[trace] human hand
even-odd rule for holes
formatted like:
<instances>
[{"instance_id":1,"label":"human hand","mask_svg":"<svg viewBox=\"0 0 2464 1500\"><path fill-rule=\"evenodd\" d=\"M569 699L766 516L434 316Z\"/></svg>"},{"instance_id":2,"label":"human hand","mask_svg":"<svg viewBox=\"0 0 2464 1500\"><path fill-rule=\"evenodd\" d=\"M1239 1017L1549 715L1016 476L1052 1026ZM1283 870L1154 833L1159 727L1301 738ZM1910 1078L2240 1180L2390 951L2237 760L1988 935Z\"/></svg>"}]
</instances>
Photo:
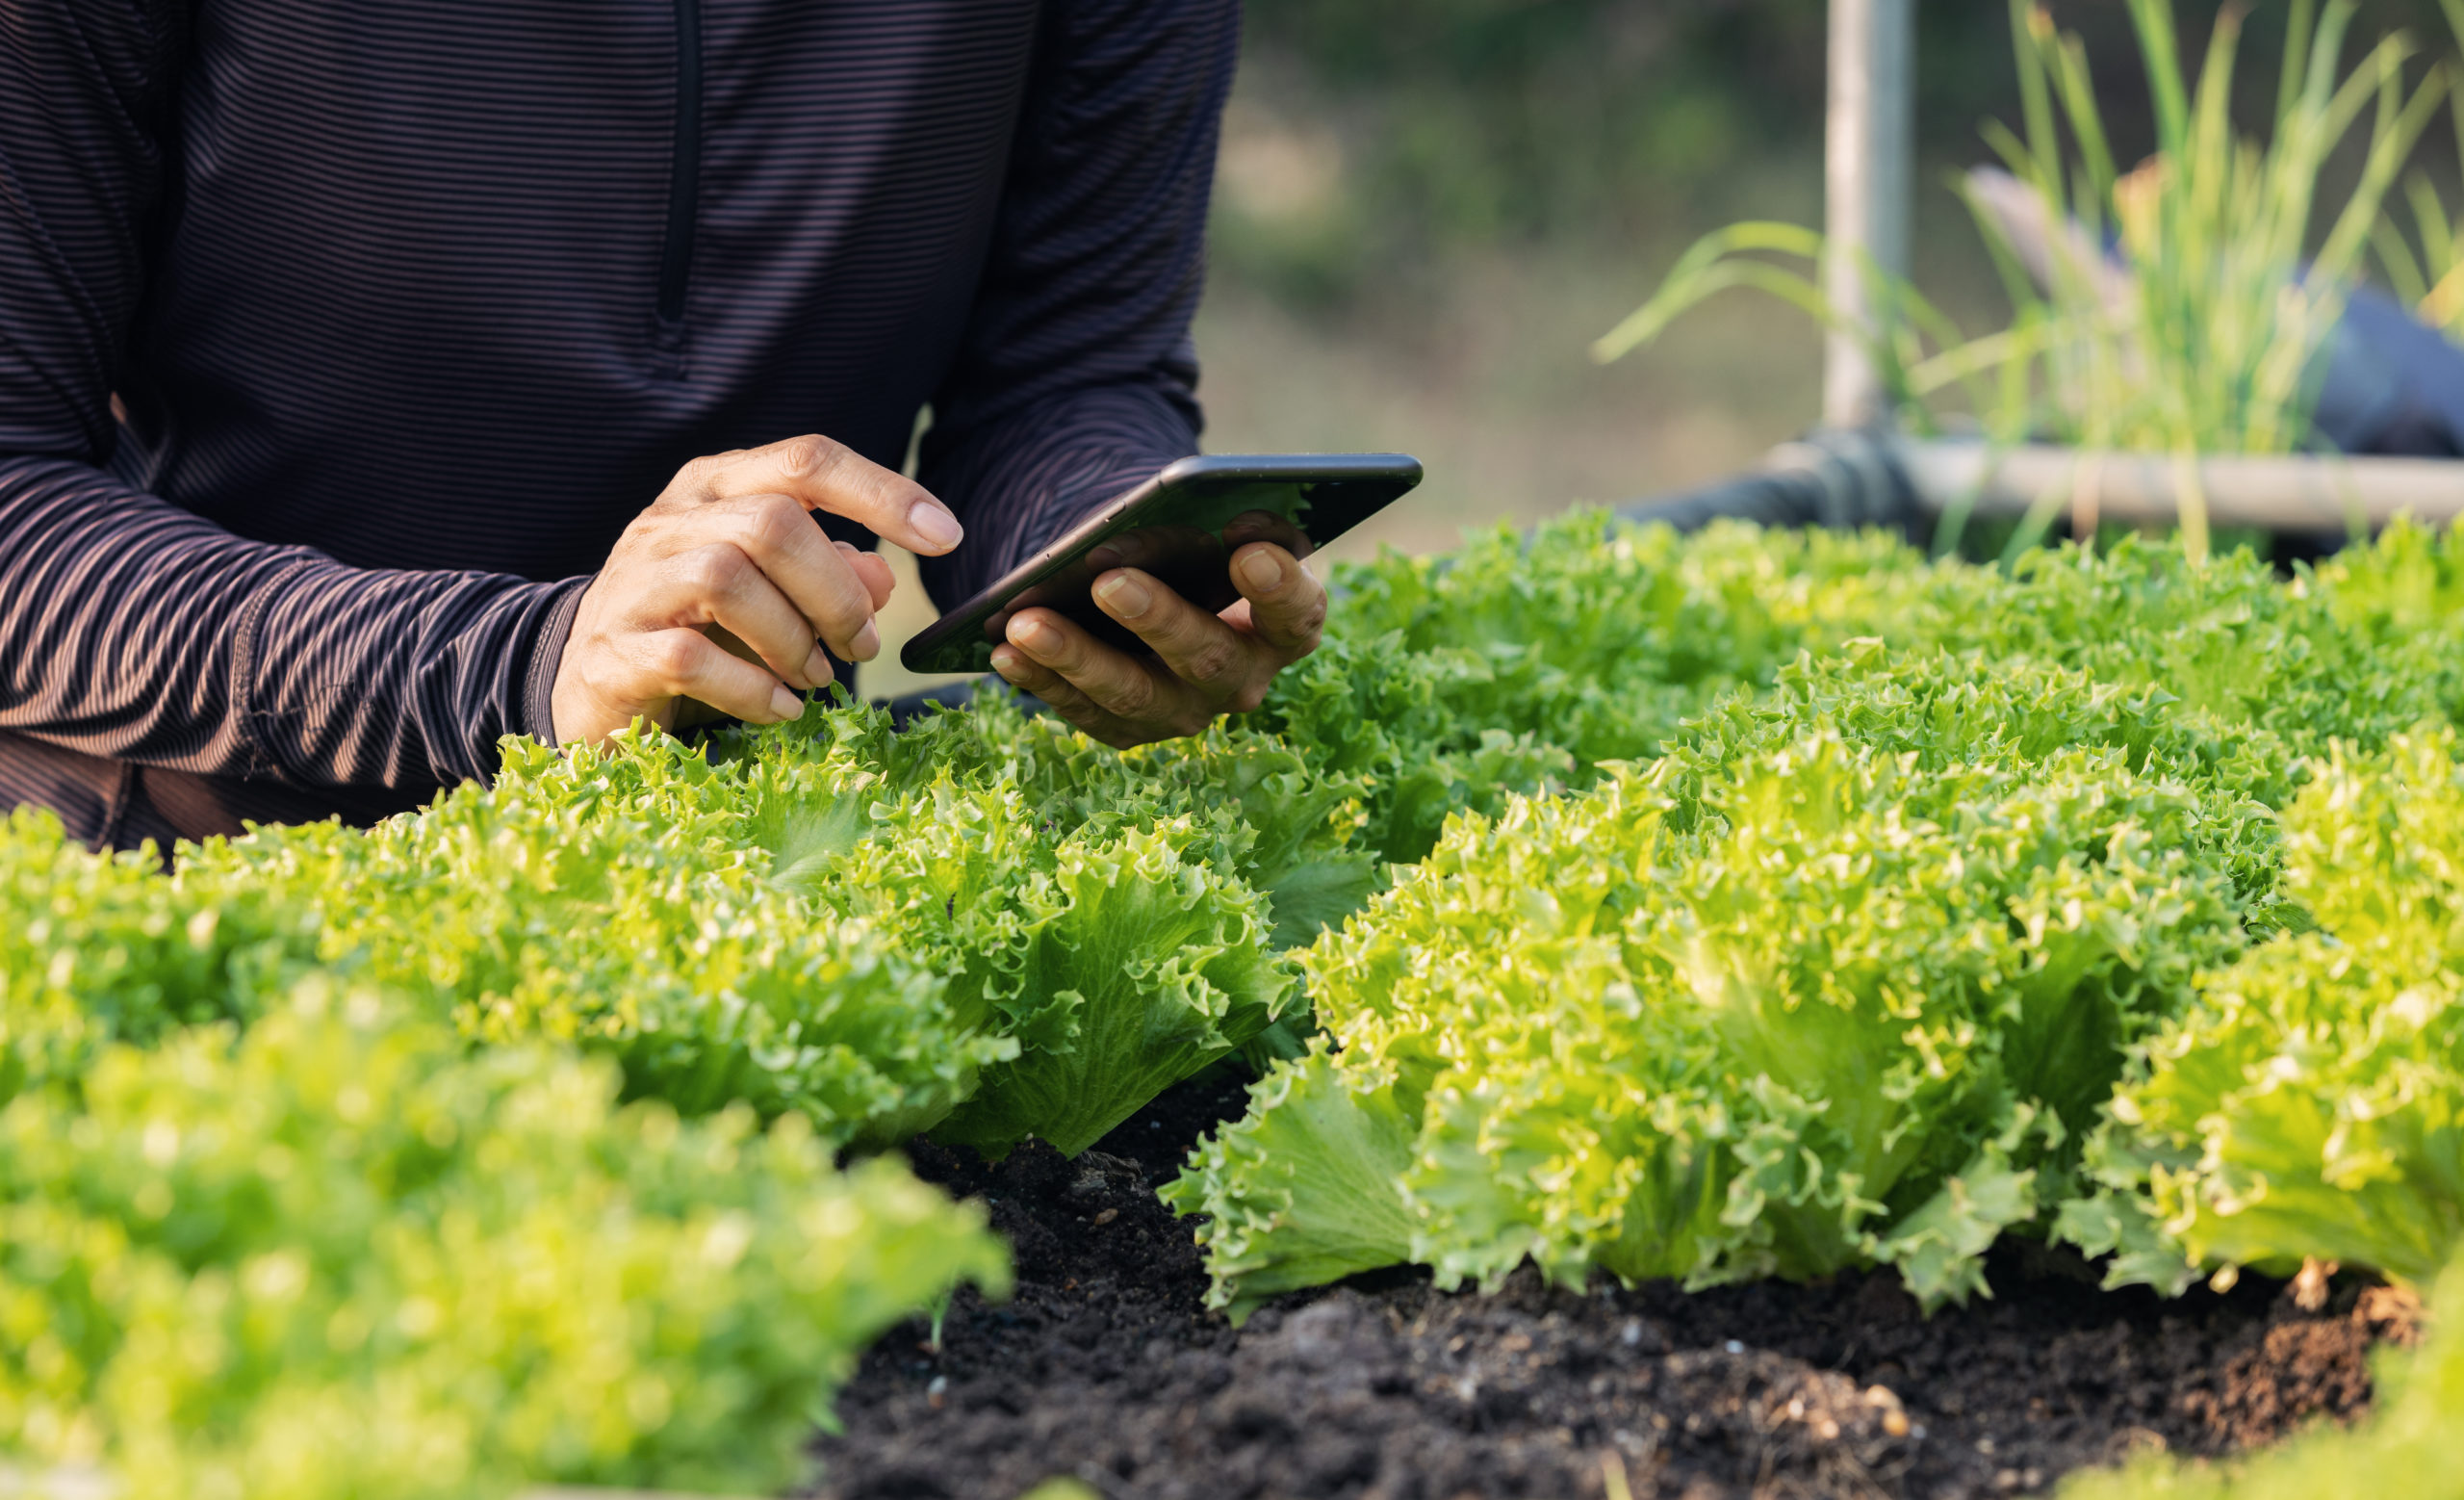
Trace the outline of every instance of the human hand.
<instances>
[{"instance_id":1,"label":"human hand","mask_svg":"<svg viewBox=\"0 0 2464 1500\"><path fill-rule=\"evenodd\" d=\"M829 539L808 513L816 509L846 517L920 555L940 555L957 545L963 531L954 515L921 486L827 438L809 435L693 460L627 529L581 599L552 691L556 742L598 742L643 715L671 730L728 715L760 725L801 716L798 692L827 685L834 674L818 641L850 661L870 660L881 648L874 615L891 596L892 577L880 556Z\"/></svg>"},{"instance_id":2,"label":"human hand","mask_svg":"<svg viewBox=\"0 0 2464 1500\"><path fill-rule=\"evenodd\" d=\"M1217 615L1191 604L1142 569L1115 567L1095 579L1091 597L1106 614L1136 634L1152 654L1135 654L1107 645L1059 612L1046 608L1026 608L1011 618L991 663L1006 681L1038 697L1095 739L1120 747L1199 733L1219 714L1256 709L1276 672L1317 649L1328 604L1323 586L1291 553L1274 543L1257 542L1238 549L1230 559L1231 579L1244 597Z\"/></svg>"}]
</instances>

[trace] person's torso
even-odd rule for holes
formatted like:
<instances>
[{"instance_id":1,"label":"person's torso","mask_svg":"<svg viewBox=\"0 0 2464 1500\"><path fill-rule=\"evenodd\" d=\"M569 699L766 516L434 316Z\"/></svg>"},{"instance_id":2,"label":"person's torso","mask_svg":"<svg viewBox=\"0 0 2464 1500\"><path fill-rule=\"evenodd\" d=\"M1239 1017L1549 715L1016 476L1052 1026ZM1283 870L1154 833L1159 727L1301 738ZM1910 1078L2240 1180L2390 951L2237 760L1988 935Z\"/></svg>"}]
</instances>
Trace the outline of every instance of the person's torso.
<instances>
[{"instance_id":1,"label":"person's torso","mask_svg":"<svg viewBox=\"0 0 2464 1500\"><path fill-rule=\"evenodd\" d=\"M121 382L133 432L115 467L149 488L245 536L319 546L355 566L483 568L545 579L588 572L680 463L697 454L820 430L892 464L961 338L989 238L1034 48L1037 0L431 0L421 5L200 0L181 88L171 194L149 244L149 285Z\"/></svg>"}]
</instances>

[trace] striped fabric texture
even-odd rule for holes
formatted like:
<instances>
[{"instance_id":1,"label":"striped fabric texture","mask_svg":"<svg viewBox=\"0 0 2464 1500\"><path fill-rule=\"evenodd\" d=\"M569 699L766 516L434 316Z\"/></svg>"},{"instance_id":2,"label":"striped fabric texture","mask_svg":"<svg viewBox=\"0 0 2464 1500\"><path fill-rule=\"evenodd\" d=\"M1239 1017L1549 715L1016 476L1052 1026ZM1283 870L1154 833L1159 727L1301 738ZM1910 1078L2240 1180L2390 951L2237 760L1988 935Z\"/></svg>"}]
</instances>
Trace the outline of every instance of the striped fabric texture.
<instances>
[{"instance_id":1,"label":"striped fabric texture","mask_svg":"<svg viewBox=\"0 0 2464 1500\"><path fill-rule=\"evenodd\" d=\"M238 831L244 822L377 817L493 770L501 735L550 735L549 691L578 594L624 527L690 457L816 430L893 466L929 401L920 477L967 525L969 540L924 569L929 592L954 603L1125 486L1197 445L1190 340L1219 118L1237 51L1239 0L434 0L412 6L310 0L0 0L0 806L44 804L98 846Z\"/></svg>"}]
</instances>

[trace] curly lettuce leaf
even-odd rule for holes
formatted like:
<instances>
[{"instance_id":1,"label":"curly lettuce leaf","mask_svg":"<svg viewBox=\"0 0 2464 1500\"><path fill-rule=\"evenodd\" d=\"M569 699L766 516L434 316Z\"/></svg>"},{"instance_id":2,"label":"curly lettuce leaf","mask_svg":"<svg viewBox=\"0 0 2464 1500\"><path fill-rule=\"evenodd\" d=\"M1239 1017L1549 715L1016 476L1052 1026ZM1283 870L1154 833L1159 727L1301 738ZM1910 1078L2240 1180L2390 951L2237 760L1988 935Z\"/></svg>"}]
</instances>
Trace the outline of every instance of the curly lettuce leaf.
<instances>
[{"instance_id":1,"label":"curly lettuce leaf","mask_svg":"<svg viewBox=\"0 0 2464 1500\"><path fill-rule=\"evenodd\" d=\"M1072 840L1058 850L1051 875L1023 900L1033 914L992 1000L1023 1046L1017 1057L987 1069L976 1094L935 1133L996 1158L1031 1134L1074 1156L1169 1086L1194 1074L1265 1030L1295 1002L1296 973L1267 946L1265 903L1255 892L1183 855L1194 829L1185 820L1151 831Z\"/></svg>"},{"instance_id":2,"label":"curly lettuce leaf","mask_svg":"<svg viewBox=\"0 0 2464 1500\"><path fill-rule=\"evenodd\" d=\"M192 891L259 891L320 918L325 957L356 957L371 977L419 998L478 1041L547 1037L609 1052L624 1066L629 1091L700 1114L742 1100L766 1117L798 1112L834 1144L887 1144L937 1121L973 1088L979 1069L1016 1050L951 1003L946 981L882 929L767 881L759 859L734 842L727 778L698 755L654 731L603 753L508 741L505 770L492 789L466 786L424 810L361 832L330 824L270 830L192 849L179 878Z\"/></svg>"},{"instance_id":3,"label":"curly lettuce leaf","mask_svg":"<svg viewBox=\"0 0 2464 1500\"><path fill-rule=\"evenodd\" d=\"M56 815L22 808L0 819L0 1101L46 1082L79 1078L100 1047L116 1041L144 1046L184 1025L215 1021L245 1021L318 961L322 935L317 911L287 902L271 890L178 885L166 875L152 848L116 856L95 855L67 839Z\"/></svg>"},{"instance_id":4,"label":"curly lettuce leaf","mask_svg":"<svg viewBox=\"0 0 2464 1500\"><path fill-rule=\"evenodd\" d=\"M1378 1084L1334 1064L1322 1048L1278 1065L1252 1085L1250 1113L1202 1143L1180 1177L1160 1194L1181 1212L1209 1215L1197 1235L1207 1250L1211 1281L1208 1306L1226 1311L1236 1326L1274 1296L1410 1259L1415 1225L1399 1181L1411 1160L1415 1123L1398 1103L1392 1084Z\"/></svg>"},{"instance_id":5,"label":"curly lettuce leaf","mask_svg":"<svg viewBox=\"0 0 2464 1500\"><path fill-rule=\"evenodd\" d=\"M978 1205L954 1205L886 1160L843 1173L795 1115L764 1133L743 1108L690 1122L658 1103L620 1106L614 1067L534 1045L469 1052L446 1027L404 1018L379 995L310 975L240 1038L224 1025L191 1027L148 1052L117 1046L99 1052L81 1091L32 1090L0 1111L0 1445L38 1464L99 1460L122 1492L170 1500L243 1493L256 1500L458 1500L552 1484L776 1493L808 1477L810 1423L872 1337L966 1281L1001 1291L1009 1266Z\"/></svg>"},{"instance_id":6,"label":"curly lettuce leaf","mask_svg":"<svg viewBox=\"0 0 2464 1500\"><path fill-rule=\"evenodd\" d=\"M1413 1127L1412 1160L1401 1176L1414 1258L1452 1282L1494 1282L1527 1258L1567 1281L1597 1271L1708 1282L1891 1263L1928 1304L1978 1294L1981 1253L2001 1231L2036 1224L2075 1179L2078 1145L2135 1041L2188 1003L2195 971L2242 946L2235 859L2265 854L2272 820L2223 775L2194 785L2169 777L2220 733L2207 721L2171 727L2162 696L2118 694L2048 666L1997 669L1935 654L1799 683L1768 709L1723 720L1652 767L1616 767L1583 799L1513 801L1499 819L1458 818L1432 858L1305 956L1320 1017L1339 1049L1322 1066L1377 1082ZM1237 1306L1249 1267L1280 1264L1274 1246L1321 1232L1298 1203L1241 1219L1241 1255L1219 1266L1220 1300ZM1234 1211L1229 1186L1197 1177L1179 1190L1184 1211ZM1272 1126L1285 1151L1323 1157L1305 1111ZM2000 702L2028 706L2025 733L1993 733ZM1243 1129L1268 1131L1267 1105Z\"/></svg>"},{"instance_id":7,"label":"curly lettuce leaf","mask_svg":"<svg viewBox=\"0 0 2464 1500\"><path fill-rule=\"evenodd\" d=\"M2309 1256L2367 1267L2415 1282L2434 1275L2464 1243L2464 780L2452 729L2395 738L2382 756L2335 753L2289 812L2287 895L2313 916L2320 930L2282 937L2206 977L2198 1005L2141 1046L2139 1062L2113 1099L2102 1145L2116 1220L2156 1225L2165 1247L2185 1263L2288 1271ZM2113 1238L2101 1220L2084 1218L2065 1230L2091 1247ZM2159 1258L2116 1268L2117 1277L2157 1280L2169 1274Z\"/></svg>"},{"instance_id":8,"label":"curly lettuce leaf","mask_svg":"<svg viewBox=\"0 0 2464 1500\"><path fill-rule=\"evenodd\" d=\"M1376 861L1355 837L1363 821L1361 778L1316 768L1271 734L1217 726L1199 736L1121 751L1101 745L1050 716L1029 716L1004 698L988 697L962 711L937 711L897 732L880 710L849 707L784 725L729 735L720 754L742 777L743 824L737 838L770 853L773 880L798 890L846 883L832 867L868 839L895 836L883 826L929 784L974 793L1014 792L1049 842L1088 830L1116 831L1190 818L1204 831L1204 860L1244 879L1272 902L1276 946L1296 946L1360 907L1377 885Z\"/></svg>"},{"instance_id":9,"label":"curly lettuce leaf","mask_svg":"<svg viewBox=\"0 0 2464 1500\"><path fill-rule=\"evenodd\" d=\"M1450 812L1499 813L1508 796L1589 786L1603 762L1652 757L1678 740L1683 722L1727 701L1758 699L1801 653L1824 659L1865 637L1907 651L1930 646L2082 672L2119 690L2154 689L2220 723L2268 730L2285 748L2258 800L2279 808L2332 740L2374 748L2424 719L2464 715L2464 616L2447 607L2464 594L2464 539L2406 525L2280 582L2270 566L2241 552L2192 568L2175 548L2129 540L2105 551L2066 548L2025 555L2011 575L1925 559L1887 536L1772 531L1726 522L1690 536L1582 510L1524 532L1500 527L1439 557L1382 557L1338 570L1326 646L1281 676L1252 723L1276 731L1319 765L1368 780L1366 842L1391 862L1424 858ZM1512 753L1476 769L1468 759L1487 748Z\"/></svg>"},{"instance_id":10,"label":"curly lettuce leaf","mask_svg":"<svg viewBox=\"0 0 2464 1500\"><path fill-rule=\"evenodd\" d=\"M2279 582L2271 565L2241 551L2193 566L2177 547L2133 537L2099 553L2067 548L2025 555L2012 579L1981 585L1970 608L1946 610L1939 643L2006 659L2033 659L2078 669L2118 686L2155 685L2220 720L2271 730L2298 756L2319 756L2337 740L2371 749L2458 704L2464 674L2452 625L2425 630L2456 556L2452 532L2438 542L2407 524L2395 528L2371 546L2297 572L2291 587Z\"/></svg>"},{"instance_id":11,"label":"curly lettuce leaf","mask_svg":"<svg viewBox=\"0 0 2464 1500\"><path fill-rule=\"evenodd\" d=\"M1266 736L1223 733L1125 755L997 705L982 714L942 714L911 731L961 749L914 763L903 735L894 747L880 724L791 739L752 736L732 763L744 768L754 827L793 825L773 804L808 804L856 833L828 851L811 845L788 866L805 892L866 922L947 981L947 1006L964 1024L1012 1047L937 1135L998 1156L1031 1134L1075 1154L1164 1089L1300 1015L1292 965L1274 956L1276 929L1307 919L1303 890L1326 896L1328 919L1367 893L1367 861L1348 850L1357 799ZM1296 892L1289 909L1250 882L1251 875Z\"/></svg>"},{"instance_id":12,"label":"curly lettuce leaf","mask_svg":"<svg viewBox=\"0 0 2464 1500\"><path fill-rule=\"evenodd\" d=\"M1203 831L1203 842L1191 847L1214 866L1238 875L1270 901L1276 947L1297 946L1361 907L1379 883L1376 861L1354 838L1363 821L1361 778L1313 769L1301 755L1273 735L1219 725L1200 735L1120 751L1110 750L1047 719L1025 720L1012 733L1044 752L1022 765L1019 783L1032 803L1065 829L1116 829L1187 818Z\"/></svg>"},{"instance_id":13,"label":"curly lettuce leaf","mask_svg":"<svg viewBox=\"0 0 2464 1500\"><path fill-rule=\"evenodd\" d=\"M1694 536L1621 523L1603 511L1580 510L1525 532L1502 527L1475 535L1457 552L1421 560L1392 555L1339 570L1326 645L1281 676L1252 722L1279 733L1323 767L1370 780L1368 841L1389 862L1417 863L1436 844L1446 816L1460 810L1494 815L1510 796L1589 786L1601 762L1652 756L1691 716L1732 692L1758 690L1801 651L1878 633L1928 639L1936 568L1904 545L1878 534L1774 531L1725 522Z\"/></svg>"}]
</instances>

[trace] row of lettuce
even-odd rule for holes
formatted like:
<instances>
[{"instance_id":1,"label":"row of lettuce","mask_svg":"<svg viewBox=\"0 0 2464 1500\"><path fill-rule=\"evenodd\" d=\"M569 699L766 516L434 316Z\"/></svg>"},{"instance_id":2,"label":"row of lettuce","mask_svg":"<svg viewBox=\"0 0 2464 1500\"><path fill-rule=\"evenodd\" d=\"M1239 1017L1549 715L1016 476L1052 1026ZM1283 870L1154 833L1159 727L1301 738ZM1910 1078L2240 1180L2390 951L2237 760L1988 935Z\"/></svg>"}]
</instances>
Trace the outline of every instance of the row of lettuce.
<instances>
[{"instance_id":1,"label":"row of lettuce","mask_svg":"<svg viewBox=\"0 0 2464 1500\"><path fill-rule=\"evenodd\" d=\"M2179 1293L2200 1279L2343 1264L2428 1289L2464 1245L2464 545L2409 528L2287 581L2244 557L2194 569L2169 548L2030 556L2013 576L1921 564L1898 548L1820 538L1546 533L1526 551L1502 536L1451 565L1383 564L1354 596L1392 633L1349 668L1354 683L1412 678L1433 702L1476 705L1426 759L1529 767L1536 795L1499 795L1476 775L1423 777L1463 792L1432 851L1302 958L1322 1041L1256 1084L1247 1116L1208 1141L1167 1197L1200 1219L1219 1305L1238 1318L1268 1297L1370 1268L1418 1261L1444 1285L1492 1284L1527 1260L1559 1280L1677 1278L1696 1285L1888 1264L1928 1306L1986 1293L1983 1253L2004 1234L2067 1242L2104 1260L2107 1283ZM2448 1330L2413 1367L2391 1369L2385 1411L2367 1433L2318 1439L2242 1477L2153 1465L2112 1482L2106 1493L2424 1493L2422 1462L2464 1429L2464 1338Z\"/></svg>"},{"instance_id":2,"label":"row of lettuce","mask_svg":"<svg viewBox=\"0 0 2464 1500\"><path fill-rule=\"evenodd\" d=\"M1722 1280L1891 1264L1929 1304L1984 1293L1983 1251L2004 1233L2058 1238L2108 1256L2112 1279L2178 1290L2204 1273L2328 1259L2425 1280L2464 1229L2464 542L2407 529L2295 579L2151 547L2032 557L2014 575L1931 561L1884 537L1625 530L1596 515L1347 571L1331 638L1244 724L1121 755L995 701L908 727L852 709L688 748L654 733L567 755L509 742L502 775L370 831L286 828L148 858L95 859L26 813L0 831L0 1445L35 1467L101 1463L147 1495L475 1495L549 1480L760 1493L800 1476L800 1443L864 1342L968 1280L997 1291L1006 1263L975 1214L868 1153L923 1132L997 1156L1030 1136L1079 1152L1170 1085L1215 1065L1259 1072L1248 1117L1217 1133L1168 1195L1201 1224L1223 1307L1405 1260L1485 1284L1529 1258L1553 1275Z\"/></svg>"},{"instance_id":3,"label":"row of lettuce","mask_svg":"<svg viewBox=\"0 0 2464 1500\"><path fill-rule=\"evenodd\" d=\"M442 1015L373 978L365 959L324 964L316 914L244 888L176 884L144 860L101 861L62 843L50 820L21 814L0 829L0 1014L8 1047L0 1153L0 1487L13 1493L302 1499L503 1495L536 1480L770 1493L795 1481L825 1396L880 1332L968 1281L998 1291L1009 1266L978 1205L954 1204L885 1158L844 1172L801 1115L767 1127L742 1103L688 1119L659 1100L629 1102L617 1063L537 1040L475 1049Z\"/></svg>"},{"instance_id":4,"label":"row of lettuce","mask_svg":"<svg viewBox=\"0 0 2464 1500\"><path fill-rule=\"evenodd\" d=\"M49 815L22 811L0 824L0 1439L11 1484L109 1482L122 1494L274 1499L500 1495L537 1482L781 1494L802 1480L829 1395L878 1333L971 1283L998 1294L1009 1265L978 1204L954 1204L875 1150L927 1131L997 1156L1032 1134L1076 1153L1165 1089L1235 1049L1297 1051L1298 969L1289 950L1313 907L1339 916L1370 890L1355 782L1321 779L1270 737L1226 733L1128 760L997 707L895 733L877 711L810 715L811 731L692 750L655 734L565 756L511 742L500 778L365 832L325 824L182 848L172 870L148 854L103 859L66 842Z\"/></svg>"}]
</instances>

